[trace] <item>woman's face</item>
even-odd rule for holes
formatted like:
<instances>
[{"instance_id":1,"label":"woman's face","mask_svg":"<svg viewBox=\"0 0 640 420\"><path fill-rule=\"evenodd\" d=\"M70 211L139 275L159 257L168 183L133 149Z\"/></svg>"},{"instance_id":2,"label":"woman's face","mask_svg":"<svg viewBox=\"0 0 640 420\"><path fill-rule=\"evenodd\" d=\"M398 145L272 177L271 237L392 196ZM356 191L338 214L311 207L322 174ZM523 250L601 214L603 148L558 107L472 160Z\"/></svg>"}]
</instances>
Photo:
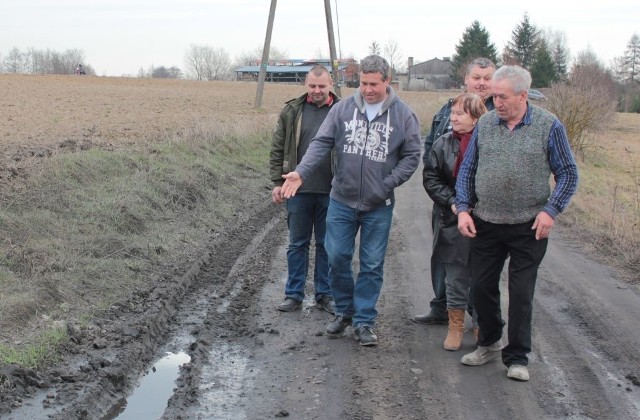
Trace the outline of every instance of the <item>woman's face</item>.
<instances>
[{"instance_id":1,"label":"woman's face","mask_svg":"<svg viewBox=\"0 0 640 420\"><path fill-rule=\"evenodd\" d=\"M474 129L477 119L473 118L470 114L465 112L461 103L456 103L458 104L453 105L451 109L450 121L452 125L453 130L461 134L470 132Z\"/></svg>"}]
</instances>

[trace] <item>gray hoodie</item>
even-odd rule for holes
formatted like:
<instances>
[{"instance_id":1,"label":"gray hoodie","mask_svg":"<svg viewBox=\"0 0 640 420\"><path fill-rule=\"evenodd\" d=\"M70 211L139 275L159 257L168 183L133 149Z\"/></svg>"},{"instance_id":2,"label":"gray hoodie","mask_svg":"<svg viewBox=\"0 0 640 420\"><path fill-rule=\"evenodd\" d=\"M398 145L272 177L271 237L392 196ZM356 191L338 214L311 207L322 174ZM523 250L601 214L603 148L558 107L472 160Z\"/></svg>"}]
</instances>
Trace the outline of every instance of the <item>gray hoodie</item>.
<instances>
[{"instance_id":1,"label":"gray hoodie","mask_svg":"<svg viewBox=\"0 0 640 420\"><path fill-rule=\"evenodd\" d=\"M341 101L333 106L311 143L304 157L296 169L304 181L328 153L335 147L336 158L330 198L361 211L367 211L394 203L394 188L406 182L418 167L421 151L420 128L418 119L412 110L397 97L393 89L388 87L388 95L378 114L370 123L366 115L364 99L358 90L353 96Z\"/></svg>"}]
</instances>

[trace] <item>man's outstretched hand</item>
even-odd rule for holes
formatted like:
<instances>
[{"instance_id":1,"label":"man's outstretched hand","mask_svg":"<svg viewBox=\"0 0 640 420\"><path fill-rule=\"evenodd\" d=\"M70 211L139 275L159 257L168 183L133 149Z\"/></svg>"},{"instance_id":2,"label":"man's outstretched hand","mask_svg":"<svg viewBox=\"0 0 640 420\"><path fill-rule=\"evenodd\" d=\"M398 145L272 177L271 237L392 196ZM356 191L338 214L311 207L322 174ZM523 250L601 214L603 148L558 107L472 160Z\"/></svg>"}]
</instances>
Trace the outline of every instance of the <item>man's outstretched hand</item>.
<instances>
[{"instance_id":1,"label":"man's outstretched hand","mask_svg":"<svg viewBox=\"0 0 640 420\"><path fill-rule=\"evenodd\" d=\"M290 172L282 176L283 179L285 179L281 192L285 199L288 199L294 196L302 184L302 179L299 173L295 172Z\"/></svg>"}]
</instances>

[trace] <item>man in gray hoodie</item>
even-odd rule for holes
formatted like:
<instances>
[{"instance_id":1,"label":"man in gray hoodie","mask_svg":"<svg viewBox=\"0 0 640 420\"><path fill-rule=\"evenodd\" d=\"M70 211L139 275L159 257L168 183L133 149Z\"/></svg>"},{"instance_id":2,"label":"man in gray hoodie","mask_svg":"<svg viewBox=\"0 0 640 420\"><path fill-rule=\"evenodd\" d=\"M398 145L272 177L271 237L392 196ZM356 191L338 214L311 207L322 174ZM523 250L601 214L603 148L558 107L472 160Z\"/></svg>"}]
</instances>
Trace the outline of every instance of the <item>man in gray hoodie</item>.
<instances>
[{"instance_id":1,"label":"man in gray hoodie","mask_svg":"<svg viewBox=\"0 0 640 420\"><path fill-rule=\"evenodd\" d=\"M281 192L286 199L292 197L326 155L335 150L336 160L327 216L325 246L329 259L331 288L335 299L335 319L326 326L326 334L331 337L339 337L349 325L353 325L356 337L363 346L377 345L377 338L373 329L377 315L376 305L383 282L383 268L395 201L394 189L408 180L418 167L421 151L419 122L414 112L398 98L389 84L391 78L389 65L385 59L375 54L361 60L359 89L350 97L333 106L295 171L284 175L285 182ZM359 254L360 270L354 282L352 263L357 232L360 231Z\"/></svg>"}]
</instances>

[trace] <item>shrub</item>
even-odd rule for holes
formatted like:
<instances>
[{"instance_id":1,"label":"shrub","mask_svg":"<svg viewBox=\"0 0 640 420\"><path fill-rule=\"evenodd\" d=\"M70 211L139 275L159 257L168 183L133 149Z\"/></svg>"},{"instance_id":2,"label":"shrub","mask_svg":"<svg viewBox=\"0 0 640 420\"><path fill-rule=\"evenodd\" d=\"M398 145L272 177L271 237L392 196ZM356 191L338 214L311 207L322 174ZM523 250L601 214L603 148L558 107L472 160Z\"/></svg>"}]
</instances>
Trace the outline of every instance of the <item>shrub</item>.
<instances>
[{"instance_id":1,"label":"shrub","mask_svg":"<svg viewBox=\"0 0 640 420\"><path fill-rule=\"evenodd\" d=\"M546 108L555 114L566 127L568 137L573 150L577 154L584 156L584 151L592 142L595 134L608 128L612 121L615 113L615 91L614 82L606 71L596 64L586 64L574 67L567 82L553 84L549 92Z\"/></svg>"}]
</instances>

